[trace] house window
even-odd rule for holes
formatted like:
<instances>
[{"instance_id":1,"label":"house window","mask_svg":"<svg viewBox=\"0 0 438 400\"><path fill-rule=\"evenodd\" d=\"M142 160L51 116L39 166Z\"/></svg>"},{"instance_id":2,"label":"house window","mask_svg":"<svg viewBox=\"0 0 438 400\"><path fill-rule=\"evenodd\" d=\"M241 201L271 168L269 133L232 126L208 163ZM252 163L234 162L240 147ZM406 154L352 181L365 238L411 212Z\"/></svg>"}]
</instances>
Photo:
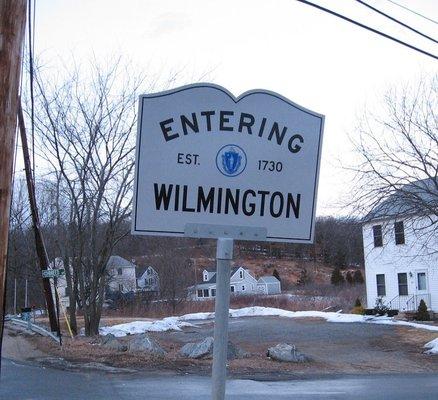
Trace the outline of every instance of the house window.
<instances>
[{"instance_id":1,"label":"house window","mask_svg":"<svg viewBox=\"0 0 438 400\"><path fill-rule=\"evenodd\" d=\"M151 275L151 271L149 268L147 271L147 275Z\"/></svg>"},{"instance_id":2,"label":"house window","mask_svg":"<svg viewBox=\"0 0 438 400\"><path fill-rule=\"evenodd\" d=\"M418 290L425 291L427 290L426 277L426 273L424 272L422 272L417 274L417 282Z\"/></svg>"},{"instance_id":3,"label":"house window","mask_svg":"<svg viewBox=\"0 0 438 400\"><path fill-rule=\"evenodd\" d=\"M205 297L209 297L209 290L208 289L204 289L203 292L203 296Z\"/></svg>"},{"instance_id":4,"label":"house window","mask_svg":"<svg viewBox=\"0 0 438 400\"><path fill-rule=\"evenodd\" d=\"M398 279L399 295L408 295L408 288L407 277L407 273L398 273Z\"/></svg>"},{"instance_id":5,"label":"house window","mask_svg":"<svg viewBox=\"0 0 438 400\"><path fill-rule=\"evenodd\" d=\"M385 275L383 274L378 274L376 275L377 287L377 295L380 296L386 296L385 277Z\"/></svg>"},{"instance_id":6,"label":"house window","mask_svg":"<svg viewBox=\"0 0 438 400\"><path fill-rule=\"evenodd\" d=\"M245 285L242 285L242 291L245 291Z\"/></svg>"},{"instance_id":7,"label":"house window","mask_svg":"<svg viewBox=\"0 0 438 400\"><path fill-rule=\"evenodd\" d=\"M374 226L373 227L373 233L374 243L374 247L381 247L383 246L382 227L381 225L376 225Z\"/></svg>"},{"instance_id":8,"label":"house window","mask_svg":"<svg viewBox=\"0 0 438 400\"><path fill-rule=\"evenodd\" d=\"M117 271L117 273L118 275L122 275L123 271L123 269L122 268L118 268Z\"/></svg>"},{"instance_id":9,"label":"house window","mask_svg":"<svg viewBox=\"0 0 438 400\"><path fill-rule=\"evenodd\" d=\"M214 297L215 297L216 293L216 289L211 289L211 296Z\"/></svg>"},{"instance_id":10,"label":"house window","mask_svg":"<svg viewBox=\"0 0 438 400\"><path fill-rule=\"evenodd\" d=\"M197 297L199 298L203 297L203 290L199 289L198 291L197 289Z\"/></svg>"},{"instance_id":11,"label":"house window","mask_svg":"<svg viewBox=\"0 0 438 400\"><path fill-rule=\"evenodd\" d=\"M119 284L119 291L122 292L123 290L123 284Z\"/></svg>"},{"instance_id":12,"label":"house window","mask_svg":"<svg viewBox=\"0 0 438 400\"><path fill-rule=\"evenodd\" d=\"M404 226L403 221L399 221L394 223L395 239L395 241L396 245L405 244Z\"/></svg>"},{"instance_id":13,"label":"house window","mask_svg":"<svg viewBox=\"0 0 438 400\"><path fill-rule=\"evenodd\" d=\"M233 286L232 285L230 289L232 294L233 293L235 292L235 287Z\"/></svg>"},{"instance_id":14,"label":"house window","mask_svg":"<svg viewBox=\"0 0 438 400\"><path fill-rule=\"evenodd\" d=\"M208 279L208 274L204 274L204 281L207 281Z\"/></svg>"},{"instance_id":15,"label":"house window","mask_svg":"<svg viewBox=\"0 0 438 400\"><path fill-rule=\"evenodd\" d=\"M240 280L241 279L245 278L244 277L244 271L241 270L239 273Z\"/></svg>"}]
</instances>

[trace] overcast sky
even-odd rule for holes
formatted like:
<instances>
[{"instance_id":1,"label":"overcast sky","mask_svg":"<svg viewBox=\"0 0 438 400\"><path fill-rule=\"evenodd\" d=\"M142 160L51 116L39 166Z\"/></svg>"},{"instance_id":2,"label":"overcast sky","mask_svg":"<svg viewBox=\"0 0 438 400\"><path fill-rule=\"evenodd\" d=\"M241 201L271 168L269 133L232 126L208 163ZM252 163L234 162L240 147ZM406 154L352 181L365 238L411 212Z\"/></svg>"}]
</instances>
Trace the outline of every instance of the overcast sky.
<instances>
[{"instance_id":1,"label":"overcast sky","mask_svg":"<svg viewBox=\"0 0 438 400\"><path fill-rule=\"evenodd\" d=\"M55 64L60 59L67 59L73 54L77 62L86 61L93 52L98 59L114 55L121 55L132 61L139 69L166 76L171 71L184 70L184 76L176 85L185 84L210 70L207 80L224 86L236 95L250 89L258 88L276 91L303 106L326 116L317 214L321 215L337 212L334 206L340 197L349 191L351 178L338 165L337 159L350 163L353 159L346 133L354 134L355 122L365 106L374 107L388 88L402 85L438 71L438 62L379 36L293 0L130 0L120 1L104 0L60 1L38 0L36 10L36 54L43 54L45 60ZM318 4L328 7L438 55L438 46L379 16L353 0L313 0ZM407 12L386 0L366 0L371 4L434 37L438 37L438 25ZM395 0L438 21L438 0Z\"/></svg>"}]
</instances>

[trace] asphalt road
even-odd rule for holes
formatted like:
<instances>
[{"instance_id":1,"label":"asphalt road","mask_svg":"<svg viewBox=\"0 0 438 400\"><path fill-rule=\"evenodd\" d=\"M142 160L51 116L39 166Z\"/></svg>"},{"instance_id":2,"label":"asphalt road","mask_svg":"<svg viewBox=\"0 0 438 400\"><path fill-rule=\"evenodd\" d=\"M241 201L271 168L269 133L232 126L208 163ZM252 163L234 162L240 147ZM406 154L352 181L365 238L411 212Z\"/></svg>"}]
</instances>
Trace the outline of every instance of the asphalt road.
<instances>
[{"instance_id":1,"label":"asphalt road","mask_svg":"<svg viewBox=\"0 0 438 400\"><path fill-rule=\"evenodd\" d=\"M0 399L11 400L58 400L62 399L75 400L91 399L96 400L137 400L141 399L154 400L162 399L203 400L210 398L210 381L208 377L168 375L145 376L141 375L110 375L96 372L88 373L81 373L45 368L34 365L19 363L4 359L2 363L2 375L0 379ZM288 399L363 400L410 400L414 399L429 400L438 399L438 374L414 374L412 375L385 375L342 377L274 382L264 382L248 380L230 380L227 384L227 399L251 400Z\"/></svg>"}]
</instances>

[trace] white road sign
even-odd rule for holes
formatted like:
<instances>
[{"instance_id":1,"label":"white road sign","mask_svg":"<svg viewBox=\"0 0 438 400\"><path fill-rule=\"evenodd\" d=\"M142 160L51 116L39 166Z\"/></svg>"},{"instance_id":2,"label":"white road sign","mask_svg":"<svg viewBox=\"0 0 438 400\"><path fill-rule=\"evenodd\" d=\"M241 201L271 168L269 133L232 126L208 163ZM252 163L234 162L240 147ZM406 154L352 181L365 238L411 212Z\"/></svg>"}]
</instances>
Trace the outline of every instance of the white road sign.
<instances>
[{"instance_id":1,"label":"white road sign","mask_svg":"<svg viewBox=\"0 0 438 400\"><path fill-rule=\"evenodd\" d=\"M263 90L253 90L236 97L220 86L209 84L194 84L164 92L140 96L136 160L135 188L132 227L132 234L175 236L184 236L188 226L201 225L228 227L232 230L266 228L266 240L273 241L308 243L313 241L315 209L324 120L324 116L308 110L275 93Z\"/></svg>"}]
</instances>

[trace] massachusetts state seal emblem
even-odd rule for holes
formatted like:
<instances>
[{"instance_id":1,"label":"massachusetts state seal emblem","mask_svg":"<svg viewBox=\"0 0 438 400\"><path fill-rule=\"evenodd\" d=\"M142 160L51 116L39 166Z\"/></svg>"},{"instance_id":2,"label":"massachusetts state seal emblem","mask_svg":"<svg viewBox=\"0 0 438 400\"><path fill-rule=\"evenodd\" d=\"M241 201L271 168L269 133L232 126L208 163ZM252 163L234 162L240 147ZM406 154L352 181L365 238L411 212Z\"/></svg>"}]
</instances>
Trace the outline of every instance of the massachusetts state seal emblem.
<instances>
[{"instance_id":1,"label":"massachusetts state seal emblem","mask_svg":"<svg viewBox=\"0 0 438 400\"><path fill-rule=\"evenodd\" d=\"M239 175L245 170L247 162L247 158L245 153L243 149L238 146L233 144L229 144L221 148L218 152L216 158L216 165L219 171L224 175L229 177L233 177Z\"/></svg>"}]
</instances>

